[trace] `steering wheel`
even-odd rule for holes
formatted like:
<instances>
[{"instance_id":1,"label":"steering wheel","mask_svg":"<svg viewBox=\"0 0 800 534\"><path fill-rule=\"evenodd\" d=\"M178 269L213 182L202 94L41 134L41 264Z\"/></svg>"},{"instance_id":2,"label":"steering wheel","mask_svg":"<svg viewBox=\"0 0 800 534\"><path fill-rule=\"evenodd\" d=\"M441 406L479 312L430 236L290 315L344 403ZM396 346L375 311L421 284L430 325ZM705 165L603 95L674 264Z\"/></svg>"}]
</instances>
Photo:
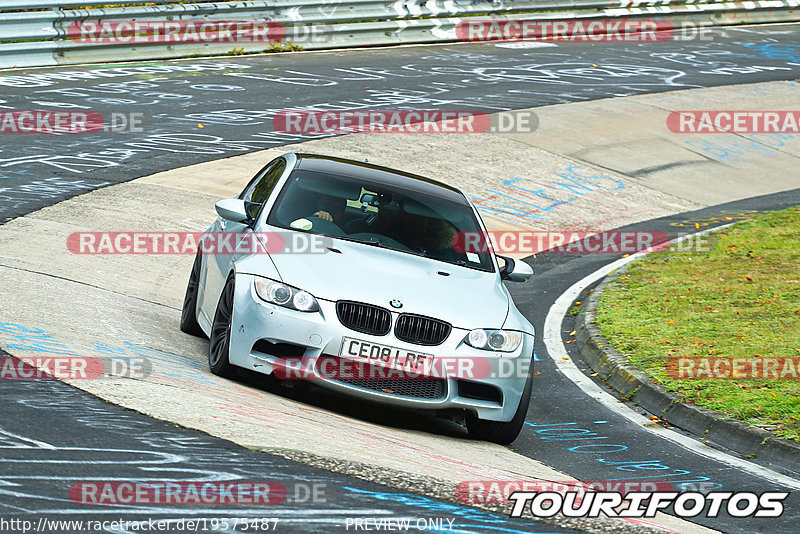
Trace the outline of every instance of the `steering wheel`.
<instances>
[{"instance_id":1,"label":"steering wheel","mask_svg":"<svg viewBox=\"0 0 800 534\"><path fill-rule=\"evenodd\" d=\"M313 215L311 216L303 217L312 223L312 230L330 235L342 235L345 233L343 229L335 223Z\"/></svg>"}]
</instances>

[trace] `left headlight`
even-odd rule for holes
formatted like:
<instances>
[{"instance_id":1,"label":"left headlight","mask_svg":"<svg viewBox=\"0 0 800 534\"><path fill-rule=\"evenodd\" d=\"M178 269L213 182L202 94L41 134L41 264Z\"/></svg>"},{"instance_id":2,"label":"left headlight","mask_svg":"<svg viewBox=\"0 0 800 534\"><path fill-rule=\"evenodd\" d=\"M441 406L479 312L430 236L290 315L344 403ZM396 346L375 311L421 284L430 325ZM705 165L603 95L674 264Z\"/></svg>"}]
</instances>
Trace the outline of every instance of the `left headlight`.
<instances>
[{"instance_id":1,"label":"left headlight","mask_svg":"<svg viewBox=\"0 0 800 534\"><path fill-rule=\"evenodd\" d=\"M254 285L256 294L264 301L284 307L305 312L314 312L319 310L319 305L314 296L307 292L282 283L264 278L255 278Z\"/></svg>"},{"instance_id":2,"label":"left headlight","mask_svg":"<svg viewBox=\"0 0 800 534\"><path fill-rule=\"evenodd\" d=\"M478 349L505 352L511 352L517 349L521 344L523 335L521 332L508 330L497 330L475 329L468 334L465 340L468 345Z\"/></svg>"}]
</instances>

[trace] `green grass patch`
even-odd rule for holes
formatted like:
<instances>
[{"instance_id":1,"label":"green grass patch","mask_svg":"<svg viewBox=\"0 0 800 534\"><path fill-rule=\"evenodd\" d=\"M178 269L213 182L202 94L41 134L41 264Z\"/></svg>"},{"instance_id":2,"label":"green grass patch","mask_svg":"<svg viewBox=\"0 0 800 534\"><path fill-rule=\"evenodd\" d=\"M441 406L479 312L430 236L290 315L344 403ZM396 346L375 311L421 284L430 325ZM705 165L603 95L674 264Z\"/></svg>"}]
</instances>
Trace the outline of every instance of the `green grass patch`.
<instances>
[{"instance_id":1,"label":"green grass patch","mask_svg":"<svg viewBox=\"0 0 800 534\"><path fill-rule=\"evenodd\" d=\"M668 390L678 393L684 401L715 410L742 421L765 428L782 437L800 440L800 380L748 379L675 379L668 376L665 365L669 359L680 357L762 357L783 358L800 356L800 206L786 210L756 215L753 219L739 223L707 237L708 252L691 252L669 249L635 262L610 285L601 297L598 321L604 335L630 362L655 378Z\"/></svg>"}]
</instances>

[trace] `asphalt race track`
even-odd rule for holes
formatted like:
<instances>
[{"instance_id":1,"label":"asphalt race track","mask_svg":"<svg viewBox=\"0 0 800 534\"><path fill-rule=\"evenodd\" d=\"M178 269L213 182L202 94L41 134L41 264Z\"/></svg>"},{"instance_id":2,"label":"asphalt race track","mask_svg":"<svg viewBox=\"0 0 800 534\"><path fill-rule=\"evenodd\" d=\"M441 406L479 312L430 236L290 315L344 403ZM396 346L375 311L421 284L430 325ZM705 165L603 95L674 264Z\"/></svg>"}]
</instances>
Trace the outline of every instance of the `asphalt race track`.
<instances>
[{"instance_id":1,"label":"asphalt race track","mask_svg":"<svg viewBox=\"0 0 800 534\"><path fill-rule=\"evenodd\" d=\"M0 111L32 109L88 109L102 113L141 113L142 131L102 132L90 135L0 135L0 222L5 222L86 192L167 170L319 138L272 132L272 116L286 108L343 109L437 109L493 112L724 85L787 81L800 79L800 33L794 25L719 30L713 41L692 40L650 44L564 44L536 47L468 44L235 57L67 68L0 71ZM220 438L126 410L56 381L3 381L0 394L5 406L0 422L0 518L98 519L122 517L129 520L166 519L277 518L280 532L342 532L348 517L453 519L458 532L647 531L644 527L577 520L535 521L455 503L433 489L371 476L372 471L350 472L316 460L307 464L245 448ZM580 480L660 480L686 490L695 485L729 491L794 491L780 520L698 517L691 521L721 532L796 532L800 519L800 475L763 460L746 461L726 451L723 444L712 443L621 415L618 401L609 393L607 402L598 402L558 369L567 363L552 359L546 341L537 337L535 389L523 432L510 449ZM289 490L287 502L267 508L211 506L201 510L164 507L87 507L70 502L64 486L86 479L119 480L282 480ZM517 304L542 335L549 309L564 290L620 256L542 254L526 260L536 272L531 283L509 286ZM751 197L642 221L625 228L664 232L675 238L687 228L707 229L753 213L800 204L800 188L762 195L755 183ZM465 430L454 423L359 406L258 384L251 376L242 381L301 404L326 407L347 417L462 438ZM325 493L324 502L306 498L316 483ZM567 343L573 320L567 316L559 328ZM568 342L565 347L578 369L586 369ZM691 202L694 190L683 194Z\"/></svg>"},{"instance_id":2,"label":"asphalt race track","mask_svg":"<svg viewBox=\"0 0 800 534\"><path fill-rule=\"evenodd\" d=\"M272 531L276 520L280 531L340 532L346 529L346 517L412 518L412 527L420 517L438 520L456 530L476 532L486 529L503 532L573 532L556 526L539 524L404 492L240 447L224 440L155 420L103 402L57 381L38 382L12 381L0 394L6 407L0 441L4 457L2 503L4 519L29 517L31 513L41 514L53 522L40 531L80 531L67 521L124 520L133 523L161 520L176 525L182 520L204 522L205 531L223 531L212 522L253 522L256 526L266 517ZM89 505L77 503L64 495L64 486L97 479L106 481L123 480L146 480L150 482L232 481L251 482L285 480L286 500L280 504L244 506L240 503L193 507L190 502L183 508L174 504L129 506ZM109 528L109 532L137 531L134 525L129 530Z\"/></svg>"},{"instance_id":3,"label":"asphalt race track","mask_svg":"<svg viewBox=\"0 0 800 534\"><path fill-rule=\"evenodd\" d=\"M597 45L578 43L531 49L469 44L273 55L117 65L97 65L54 70L30 69L0 72L0 110L52 109L93 110L106 117L115 112L140 113L143 132L109 132L105 135L15 136L3 142L0 161L3 184L0 212L6 217L16 216L86 190L168 169L310 139L315 136L274 133L271 122L274 114L291 107L322 109L426 109L498 111L693 88L795 79L800 61L800 38L792 26L771 26L767 35L748 28L723 30L711 41L673 41L652 44L608 43ZM65 79L59 73L97 70L103 70L106 77Z\"/></svg>"}]
</instances>

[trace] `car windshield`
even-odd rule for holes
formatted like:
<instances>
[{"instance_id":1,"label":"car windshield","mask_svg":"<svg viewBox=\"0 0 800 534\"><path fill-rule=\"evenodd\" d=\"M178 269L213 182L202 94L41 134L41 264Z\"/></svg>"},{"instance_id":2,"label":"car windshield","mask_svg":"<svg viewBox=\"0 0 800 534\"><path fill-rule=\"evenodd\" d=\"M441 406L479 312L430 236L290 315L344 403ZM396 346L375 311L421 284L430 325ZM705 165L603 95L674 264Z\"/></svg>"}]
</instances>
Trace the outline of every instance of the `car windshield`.
<instances>
[{"instance_id":1,"label":"car windshield","mask_svg":"<svg viewBox=\"0 0 800 534\"><path fill-rule=\"evenodd\" d=\"M310 232L417 255L453 264L490 272L494 270L489 251L465 250L463 246L458 246L465 236L480 234L481 228L470 206L468 205L393 184L376 183L351 177L298 169L292 173L269 216L268 223L281 228Z\"/></svg>"}]
</instances>

